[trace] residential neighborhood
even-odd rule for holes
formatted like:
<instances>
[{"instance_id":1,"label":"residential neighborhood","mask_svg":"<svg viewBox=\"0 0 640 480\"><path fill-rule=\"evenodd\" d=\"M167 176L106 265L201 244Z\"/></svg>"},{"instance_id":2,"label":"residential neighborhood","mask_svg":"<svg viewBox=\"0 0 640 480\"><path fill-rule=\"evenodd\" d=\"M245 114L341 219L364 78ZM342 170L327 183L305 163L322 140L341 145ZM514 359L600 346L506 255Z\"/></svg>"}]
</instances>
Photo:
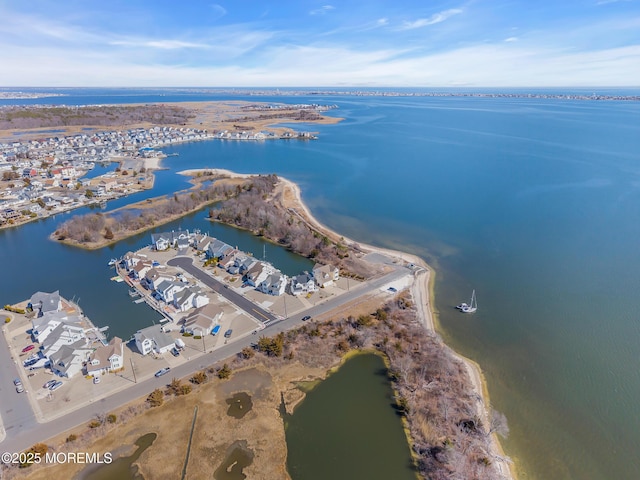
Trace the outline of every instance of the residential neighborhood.
<instances>
[{"instance_id":1,"label":"residential neighborhood","mask_svg":"<svg viewBox=\"0 0 640 480\"><path fill-rule=\"evenodd\" d=\"M99 201L126 195L151 186L153 179L145 166L145 159L164 156L158 148L178 143L204 140L215 138L205 130L156 126L148 129L141 128L119 131L93 132L35 140L26 140L0 144L0 226L9 226ZM89 173L98 164L106 164L119 161L120 165L116 170L91 179Z\"/></svg>"},{"instance_id":2,"label":"residential neighborhood","mask_svg":"<svg viewBox=\"0 0 640 480\"><path fill-rule=\"evenodd\" d=\"M21 373L21 382L16 394L27 396L35 412L45 418L55 418L57 411L68 409L67 402L90 402L92 398L104 396L162 372L166 372L202 355L208 354L259 332L276 322L294 317L306 321L312 317L303 313L332 299L336 300L349 289L349 278L343 278L335 266L316 264L311 271L289 277L272 264L206 234L184 230L153 233L149 246L113 260L117 275L111 278L130 286L122 293L138 304L144 302L160 314L157 321L136 331L129 339L107 337L108 327L96 328L74 302L61 297L60 292L34 292L28 300L4 308L12 317L3 329Z\"/></svg>"}]
</instances>

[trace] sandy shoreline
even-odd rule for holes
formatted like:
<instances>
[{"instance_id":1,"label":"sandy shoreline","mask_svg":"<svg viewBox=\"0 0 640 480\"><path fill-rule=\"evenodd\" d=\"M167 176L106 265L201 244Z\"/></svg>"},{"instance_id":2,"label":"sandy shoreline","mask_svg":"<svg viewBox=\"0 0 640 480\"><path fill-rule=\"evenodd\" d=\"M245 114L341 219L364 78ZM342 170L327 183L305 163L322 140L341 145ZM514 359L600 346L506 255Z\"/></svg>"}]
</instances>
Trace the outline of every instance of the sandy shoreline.
<instances>
[{"instance_id":1,"label":"sandy shoreline","mask_svg":"<svg viewBox=\"0 0 640 480\"><path fill-rule=\"evenodd\" d=\"M430 298L434 295L432 281L434 272L422 258L405 252L377 247L362 243L346 237L330 229L313 216L302 199L299 185L279 175L280 181L293 192L297 204L303 212L298 212L316 229L331 238L355 245L365 252L378 253L397 258L423 268L415 274L415 280L412 285L411 292L418 308L418 314L425 328L432 333L437 334L434 321L434 315ZM477 363L461 355L449 348L453 355L462 362L466 369L473 387L474 395L478 400L476 407L478 415L485 425L490 425L490 405L487 386L481 370ZM503 479L513 479L517 478L511 467L512 463L507 458L495 433L492 435L493 459ZM193 169L179 172L184 175L193 175L199 172L209 171L218 174L241 178L247 178L254 175L236 173L225 169Z\"/></svg>"}]
</instances>

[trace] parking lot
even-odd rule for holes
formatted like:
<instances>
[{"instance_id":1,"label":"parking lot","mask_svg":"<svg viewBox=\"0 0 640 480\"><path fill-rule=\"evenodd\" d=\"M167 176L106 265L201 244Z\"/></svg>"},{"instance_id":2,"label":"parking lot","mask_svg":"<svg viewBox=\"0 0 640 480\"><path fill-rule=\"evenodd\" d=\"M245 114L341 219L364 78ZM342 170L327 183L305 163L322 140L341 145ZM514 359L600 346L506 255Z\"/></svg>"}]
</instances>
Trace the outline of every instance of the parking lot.
<instances>
[{"instance_id":1,"label":"parking lot","mask_svg":"<svg viewBox=\"0 0 640 480\"><path fill-rule=\"evenodd\" d=\"M6 385L13 389L13 395L24 395L29 401L37 418L41 421L47 421L66 414L83 405L98 402L105 397L152 376L159 370L166 367L174 368L241 337L249 335L261 327L256 321L229 303L222 304L224 312L220 322L221 328L217 335L208 335L199 339L182 336L178 325L166 323L166 330L174 338L181 338L185 345L178 356L174 356L169 352L159 355L152 354L144 356L137 352L134 342L126 343L124 350L124 369L120 372L101 375L99 383L94 383L92 377L78 374L69 379L56 376L47 368L38 368L31 370L22 363L39 349L39 344L33 342L30 333L31 321L23 315L13 314L13 321L5 325L6 338L19 372L19 379L24 390L18 394L15 385ZM61 381L62 385L54 390L42 387L51 380ZM233 332L230 338L225 338L224 333L231 328Z\"/></svg>"}]
</instances>

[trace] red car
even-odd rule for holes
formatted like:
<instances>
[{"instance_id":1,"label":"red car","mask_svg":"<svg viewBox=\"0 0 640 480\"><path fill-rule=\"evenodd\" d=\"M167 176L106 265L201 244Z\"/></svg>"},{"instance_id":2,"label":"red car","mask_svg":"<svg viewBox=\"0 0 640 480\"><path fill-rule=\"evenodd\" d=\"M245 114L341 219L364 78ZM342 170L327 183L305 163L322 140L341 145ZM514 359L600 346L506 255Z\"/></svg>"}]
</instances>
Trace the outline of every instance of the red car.
<instances>
[{"instance_id":1,"label":"red car","mask_svg":"<svg viewBox=\"0 0 640 480\"><path fill-rule=\"evenodd\" d=\"M32 344L27 346L22 349L22 353L25 353L30 351L34 349L35 347L36 346Z\"/></svg>"}]
</instances>

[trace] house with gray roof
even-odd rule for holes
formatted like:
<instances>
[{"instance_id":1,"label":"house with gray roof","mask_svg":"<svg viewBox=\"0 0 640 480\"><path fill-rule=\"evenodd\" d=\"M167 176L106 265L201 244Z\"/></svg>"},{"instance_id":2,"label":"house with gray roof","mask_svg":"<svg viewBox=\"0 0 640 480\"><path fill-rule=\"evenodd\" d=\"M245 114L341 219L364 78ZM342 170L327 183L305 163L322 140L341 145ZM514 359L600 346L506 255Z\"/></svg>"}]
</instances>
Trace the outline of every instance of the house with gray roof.
<instances>
[{"instance_id":1,"label":"house with gray roof","mask_svg":"<svg viewBox=\"0 0 640 480\"><path fill-rule=\"evenodd\" d=\"M151 235L152 243L156 249L160 251L168 249L170 247L174 247L178 245L178 241L180 241L182 245L188 245L193 237L188 230L185 231L179 230L169 232L155 233Z\"/></svg>"},{"instance_id":2,"label":"house with gray roof","mask_svg":"<svg viewBox=\"0 0 640 480\"><path fill-rule=\"evenodd\" d=\"M49 357L63 347L81 342L87 346L89 342L85 330L82 326L77 323L70 321L66 321L61 323L51 331L51 332L41 343L42 347L42 351L45 357Z\"/></svg>"},{"instance_id":3,"label":"house with gray roof","mask_svg":"<svg viewBox=\"0 0 640 480\"><path fill-rule=\"evenodd\" d=\"M80 341L74 344L62 346L60 349L48 356L52 371L58 375L69 378L82 371L83 365L91 351L91 349L84 342Z\"/></svg>"},{"instance_id":4,"label":"house with gray roof","mask_svg":"<svg viewBox=\"0 0 640 480\"><path fill-rule=\"evenodd\" d=\"M272 295L279 296L285 293L286 288L288 280L286 276L279 272L274 272L258 285L258 290L266 294Z\"/></svg>"},{"instance_id":5,"label":"house with gray roof","mask_svg":"<svg viewBox=\"0 0 640 480\"><path fill-rule=\"evenodd\" d=\"M146 355L152 352L159 354L162 354L170 350L175 347L175 341L171 336L164 332L161 325L152 325L135 333L134 337L136 346L138 350L142 355Z\"/></svg>"},{"instance_id":6,"label":"house with gray roof","mask_svg":"<svg viewBox=\"0 0 640 480\"><path fill-rule=\"evenodd\" d=\"M297 295L309 293L317 291L317 287L312 275L307 272L305 272L296 276L292 277L290 285L290 290L293 295Z\"/></svg>"},{"instance_id":7,"label":"house with gray roof","mask_svg":"<svg viewBox=\"0 0 640 480\"><path fill-rule=\"evenodd\" d=\"M59 291L52 292L54 293L38 292L34 293L28 303L28 307L33 309L39 317L48 312L57 312L62 310L62 303Z\"/></svg>"},{"instance_id":8,"label":"house with gray roof","mask_svg":"<svg viewBox=\"0 0 640 480\"><path fill-rule=\"evenodd\" d=\"M177 293L183 291L186 287L185 283L178 281L173 281L163 280L158 286L156 291L160 296L164 302L168 304L173 302Z\"/></svg>"},{"instance_id":9,"label":"house with gray roof","mask_svg":"<svg viewBox=\"0 0 640 480\"><path fill-rule=\"evenodd\" d=\"M217 258L219 259L223 257L229 252L233 250L233 247L219 240L214 238L210 243L207 250L207 256L210 258Z\"/></svg>"}]
</instances>

